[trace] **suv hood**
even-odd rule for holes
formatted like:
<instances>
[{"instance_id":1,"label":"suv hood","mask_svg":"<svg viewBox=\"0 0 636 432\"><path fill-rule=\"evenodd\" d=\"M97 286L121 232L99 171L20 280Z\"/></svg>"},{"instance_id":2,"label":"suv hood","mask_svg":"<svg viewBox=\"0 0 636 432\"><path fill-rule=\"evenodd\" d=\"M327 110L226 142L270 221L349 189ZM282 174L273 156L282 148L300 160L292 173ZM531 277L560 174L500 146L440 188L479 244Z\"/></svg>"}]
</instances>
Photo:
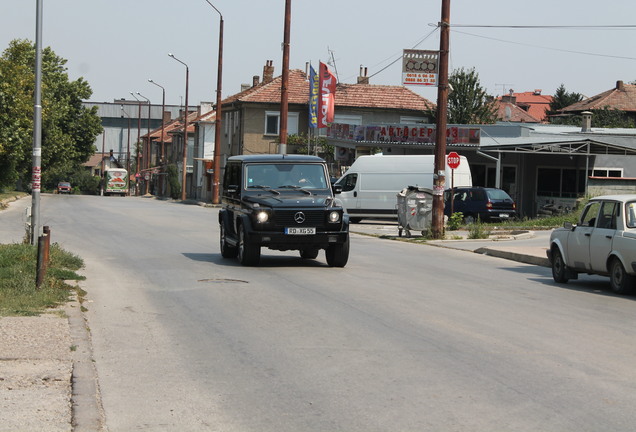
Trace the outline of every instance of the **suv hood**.
<instances>
[{"instance_id":1,"label":"suv hood","mask_svg":"<svg viewBox=\"0 0 636 432\"><path fill-rule=\"evenodd\" d=\"M326 207L333 206L334 199L328 196L314 195L311 196L303 193L299 194L292 194L284 193L280 195L262 196L245 196L244 201L265 207L276 208L283 208L290 207L294 208L301 207Z\"/></svg>"}]
</instances>

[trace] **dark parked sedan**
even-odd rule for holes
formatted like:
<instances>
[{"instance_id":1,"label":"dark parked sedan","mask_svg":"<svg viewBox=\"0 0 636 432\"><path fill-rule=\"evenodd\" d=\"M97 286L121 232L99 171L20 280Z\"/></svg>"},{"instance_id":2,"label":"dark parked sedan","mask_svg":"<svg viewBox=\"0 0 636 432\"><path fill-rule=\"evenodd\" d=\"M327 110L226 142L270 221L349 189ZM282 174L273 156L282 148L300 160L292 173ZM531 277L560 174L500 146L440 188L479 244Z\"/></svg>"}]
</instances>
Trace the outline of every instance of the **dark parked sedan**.
<instances>
[{"instance_id":1,"label":"dark parked sedan","mask_svg":"<svg viewBox=\"0 0 636 432\"><path fill-rule=\"evenodd\" d=\"M468 188L456 188L453 190L452 213L462 212L464 220L469 223L478 219L482 221L505 220L512 218L516 216L516 205L514 201L505 191L495 188L472 187ZM451 190L447 190L445 196L445 216L451 216Z\"/></svg>"}]
</instances>

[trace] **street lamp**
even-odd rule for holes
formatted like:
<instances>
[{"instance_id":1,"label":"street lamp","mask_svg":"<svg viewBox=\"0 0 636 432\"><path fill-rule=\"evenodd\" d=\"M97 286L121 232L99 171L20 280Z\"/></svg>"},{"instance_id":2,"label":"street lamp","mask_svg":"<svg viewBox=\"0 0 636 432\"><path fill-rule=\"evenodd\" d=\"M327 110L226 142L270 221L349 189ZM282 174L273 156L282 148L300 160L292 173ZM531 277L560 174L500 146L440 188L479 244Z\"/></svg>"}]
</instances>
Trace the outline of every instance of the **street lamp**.
<instances>
[{"instance_id":1,"label":"street lamp","mask_svg":"<svg viewBox=\"0 0 636 432\"><path fill-rule=\"evenodd\" d=\"M187 130L188 126L188 97L189 75L189 69L188 65L179 59L175 57L172 53L167 54L172 58L185 66L186 70L185 97L184 129L183 157L182 187L181 200L186 200L186 174L187 154L188 134Z\"/></svg>"},{"instance_id":2,"label":"street lamp","mask_svg":"<svg viewBox=\"0 0 636 432\"><path fill-rule=\"evenodd\" d=\"M130 93L133 97L138 103L138 132L137 136L136 155L137 162L136 167L137 174L136 179L140 178L138 176L141 172L141 168L140 145L140 140L141 118L141 100L135 96L135 94L131 91ZM138 180L137 180L136 185L136 195L139 196L139 191L137 187L138 185Z\"/></svg>"},{"instance_id":3,"label":"street lamp","mask_svg":"<svg viewBox=\"0 0 636 432\"><path fill-rule=\"evenodd\" d=\"M220 168L221 144L221 119L222 109L221 105L222 85L222 70L223 48L223 35L224 21L221 12L208 0L205 1L218 13L220 18L219 31L218 65L217 78L216 102L215 125L215 140L213 164L213 192L212 201L215 205L219 203Z\"/></svg>"},{"instance_id":4,"label":"street lamp","mask_svg":"<svg viewBox=\"0 0 636 432\"><path fill-rule=\"evenodd\" d=\"M128 192L129 195L130 193L129 185L130 177L130 137L131 119L130 115L124 110L124 106L122 105L121 104L121 109L122 113L126 115L127 118L128 116L128 123L127 146L127 154L126 158L127 162L126 164L127 174L126 185Z\"/></svg>"},{"instance_id":5,"label":"street lamp","mask_svg":"<svg viewBox=\"0 0 636 432\"><path fill-rule=\"evenodd\" d=\"M164 163L165 141L164 143L165 108L165 88L151 79L148 79L148 81L156 86L160 87L162 90L162 100L161 123L161 141L160 160L160 164L163 165ZM163 175L160 182L161 188L161 195L164 195L164 188Z\"/></svg>"},{"instance_id":6,"label":"street lamp","mask_svg":"<svg viewBox=\"0 0 636 432\"><path fill-rule=\"evenodd\" d=\"M145 168L147 171L144 176L144 180L147 175L149 180L145 180L145 195L149 194L150 173L149 168L150 170L151 148L151 136L150 138L151 130L150 126L151 116L151 102L148 98L144 96L139 92L136 94L148 102L148 108L147 131L147 138L145 148L144 150Z\"/></svg>"}]
</instances>

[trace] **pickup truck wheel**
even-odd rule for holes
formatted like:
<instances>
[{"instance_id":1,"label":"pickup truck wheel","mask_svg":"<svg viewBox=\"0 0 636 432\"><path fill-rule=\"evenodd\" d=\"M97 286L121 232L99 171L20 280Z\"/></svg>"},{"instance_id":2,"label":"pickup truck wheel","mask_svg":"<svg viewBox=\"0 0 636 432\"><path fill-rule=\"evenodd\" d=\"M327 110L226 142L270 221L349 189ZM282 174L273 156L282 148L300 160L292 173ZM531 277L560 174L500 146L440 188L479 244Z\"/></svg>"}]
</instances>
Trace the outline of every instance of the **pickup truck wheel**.
<instances>
[{"instance_id":1,"label":"pickup truck wheel","mask_svg":"<svg viewBox=\"0 0 636 432\"><path fill-rule=\"evenodd\" d=\"M260 247L258 246L251 245L247 242L245 232L245 230L242 226L239 231L238 254L238 258L240 263L245 266L252 266L257 265L260 259Z\"/></svg>"},{"instance_id":2,"label":"pickup truck wheel","mask_svg":"<svg viewBox=\"0 0 636 432\"><path fill-rule=\"evenodd\" d=\"M305 249L300 251L300 257L304 259L316 259L319 253L319 249L313 248L311 249Z\"/></svg>"},{"instance_id":3,"label":"pickup truck wheel","mask_svg":"<svg viewBox=\"0 0 636 432\"><path fill-rule=\"evenodd\" d=\"M233 258L237 257L238 253L238 249L234 246L228 245L226 237L226 231L223 222L220 225L220 248L221 254L223 258Z\"/></svg>"},{"instance_id":4,"label":"pickup truck wheel","mask_svg":"<svg viewBox=\"0 0 636 432\"><path fill-rule=\"evenodd\" d=\"M327 264L332 267L344 267L347 263L349 255L349 251L350 245L349 241L349 237L347 234L346 242L339 244L333 244L328 246L325 253L326 255Z\"/></svg>"},{"instance_id":5,"label":"pickup truck wheel","mask_svg":"<svg viewBox=\"0 0 636 432\"><path fill-rule=\"evenodd\" d=\"M563 258L561 254L559 248L555 247L552 252L552 273L554 281L558 283L567 283L569 279L567 276L567 269Z\"/></svg>"},{"instance_id":6,"label":"pickup truck wheel","mask_svg":"<svg viewBox=\"0 0 636 432\"><path fill-rule=\"evenodd\" d=\"M634 286L634 277L627 274L622 264L619 259L615 258L610 262L610 285L613 291L618 294L624 294L628 293L632 291Z\"/></svg>"}]
</instances>

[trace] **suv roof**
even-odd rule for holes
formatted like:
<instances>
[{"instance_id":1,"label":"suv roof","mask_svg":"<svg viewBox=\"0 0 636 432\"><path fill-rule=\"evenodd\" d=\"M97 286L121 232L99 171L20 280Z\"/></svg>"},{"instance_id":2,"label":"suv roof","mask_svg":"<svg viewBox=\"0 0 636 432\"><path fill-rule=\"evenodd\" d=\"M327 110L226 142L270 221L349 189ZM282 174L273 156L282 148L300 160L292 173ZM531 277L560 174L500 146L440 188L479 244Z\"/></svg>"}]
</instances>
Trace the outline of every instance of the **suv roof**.
<instances>
[{"instance_id":1,"label":"suv roof","mask_svg":"<svg viewBox=\"0 0 636 432\"><path fill-rule=\"evenodd\" d=\"M324 162L324 160L318 156L306 155L299 155L295 154L291 155L287 154L261 154L257 155L238 155L229 157L227 161L256 162L288 162L292 163L303 162Z\"/></svg>"}]
</instances>

